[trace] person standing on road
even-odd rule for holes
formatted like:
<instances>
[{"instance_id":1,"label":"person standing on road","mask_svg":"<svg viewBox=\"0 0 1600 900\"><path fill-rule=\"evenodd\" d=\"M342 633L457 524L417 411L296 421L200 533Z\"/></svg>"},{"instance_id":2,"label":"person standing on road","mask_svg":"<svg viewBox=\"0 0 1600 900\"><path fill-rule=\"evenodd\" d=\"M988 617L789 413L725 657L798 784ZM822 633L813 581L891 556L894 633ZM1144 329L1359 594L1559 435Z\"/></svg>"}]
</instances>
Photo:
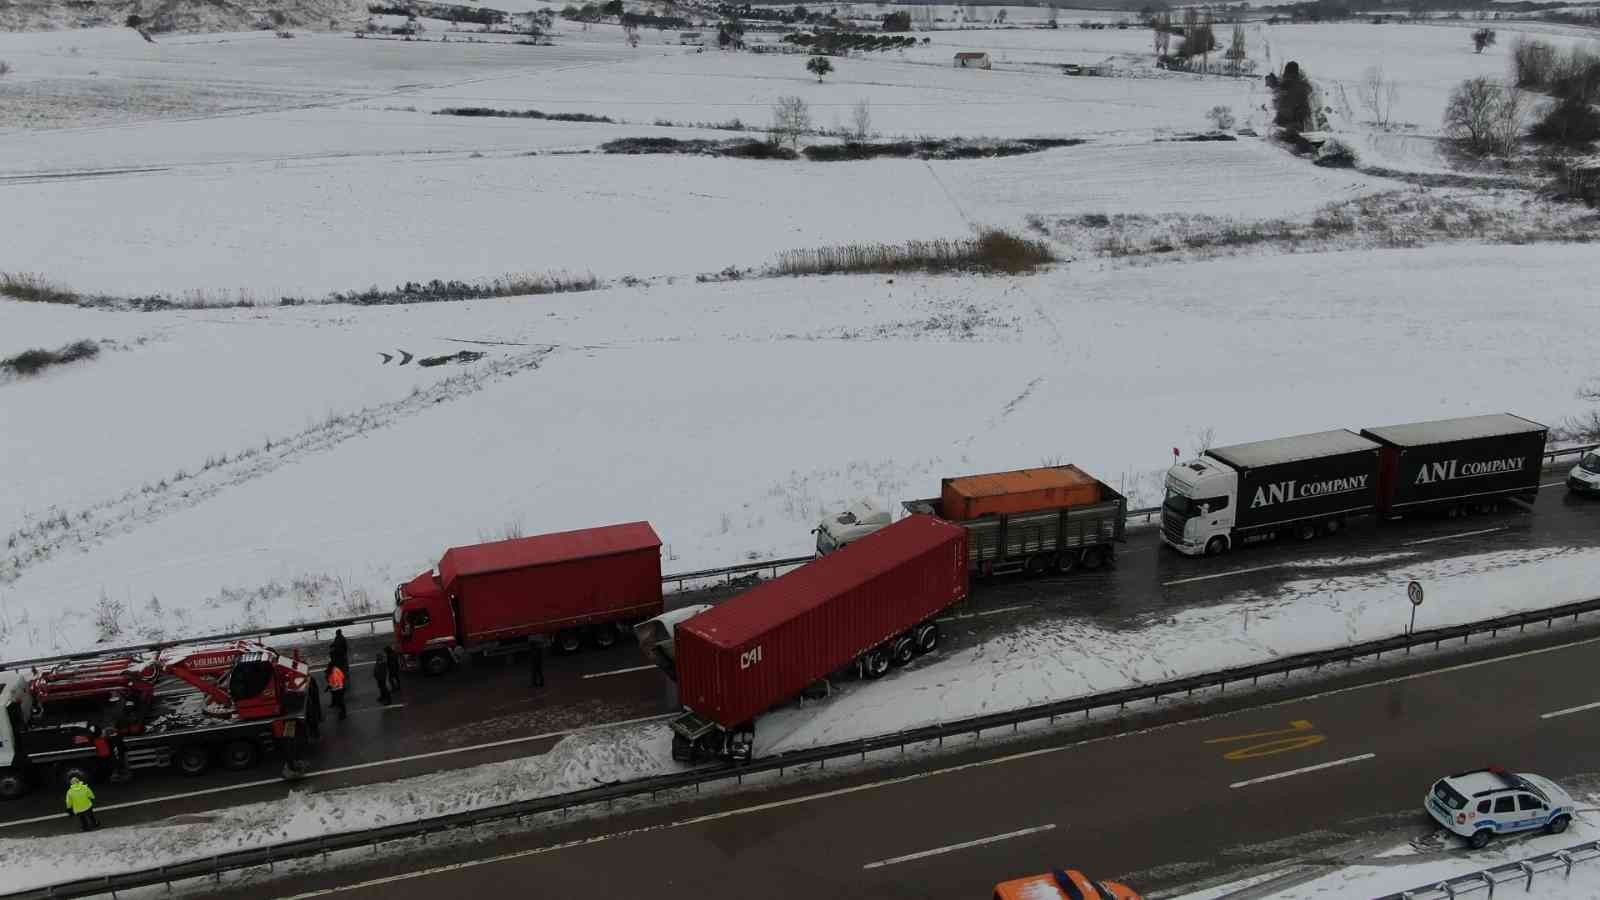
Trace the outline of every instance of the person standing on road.
<instances>
[{"instance_id":1,"label":"person standing on road","mask_svg":"<svg viewBox=\"0 0 1600 900\"><path fill-rule=\"evenodd\" d=\"M392 644L384 647L384 656L390 689L397 694L401 690L400 667L400 659Z\"/></svg>"},{"instance_id":2,"label":"person standing on road","mask_svg":"<svg viewBox=\"0 0 1600 900\"><path fill-rule=\"evenodd\" d=\"M332 705L339 710L339 718L342 721L348 718L344 695L346 684L346 677L345 670L336 663L330 663L328 674L328 684L332 699Z\"/></svg>"},{"instance_id":3,"label":"person standing on road","mask_svg":"<svg viewBox=\"0 0 1600 900\"><path fill-rule=\"evenodd\" d=\"M67 808L70 814L78 819L81 831L86 832L100 827L93 809L95 797L91 787L75 775L71 780L65 799Z\"/></svg>"},{"instance_id":4,"label":"person standing on road","mask_svg":"<svg viewBox=\"0 0 1600 900\"><path fill-rule=\"evenodd\" d=\"M538 639L530 639L530 671L531 687L541 688L545 685L543 669L542 649Z\"/></svg>"},{"instance_id":5,"label":"person standing on road","mask_svg":"<svg viewBox=\"0 0 1600 900\"><path fill-rule=\"evenodd\" d=\"M349 657L348 642L341 630L336 630L330 650L330 659L332 663L342 669L349 670Z\"/></svg>"},{"instance_id":6,"label":"person standing on road","mask_svg":"<svg viewBox=\"0 0 1600 900\"><path fill-rule=\"evenodd\" d=\"M379 694L379 702L381 706L389 706L392 702L388 681L388 669L386 660L382 654L377 654L372 670Z\"/></svg>"}]
</instances>

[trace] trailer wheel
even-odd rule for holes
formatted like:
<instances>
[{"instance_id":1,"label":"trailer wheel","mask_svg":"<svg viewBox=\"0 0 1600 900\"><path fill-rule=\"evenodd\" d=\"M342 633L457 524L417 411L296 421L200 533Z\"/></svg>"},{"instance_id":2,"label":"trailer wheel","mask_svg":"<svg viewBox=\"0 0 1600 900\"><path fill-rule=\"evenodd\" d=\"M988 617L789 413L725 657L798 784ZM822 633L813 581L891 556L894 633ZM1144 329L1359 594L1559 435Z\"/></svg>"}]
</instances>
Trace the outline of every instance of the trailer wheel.
<instances>
[{"instance_id":1,"label":"trailer wheel","mask_svg":"<svg viewBox=\"0 0 1600 900\"><path fill-rule=\"evenodd\" d=\"M613 647L617 641L617 631L610 623L595 626L590 634L596 647L600 649L607 649Z\"/></svg>"},{"instance_id":2,"label":"trailer wheel","mask_svg":"<svg viewBox=\"0 0 1600 900\"><path fill-rule=\"evenodd\" d=\"M1024 565L1025 574L1031 577L1035 577L1043 574L1051 568L1054 562L1054 554L1040 553L1032 556L1027 559Z\"/></svg>"},{"instance_id":3,"label":"trailer wheel","mask_svg":"<svg viewBox=\"0 0 1600 900\"><path fill-rule=\"evenodd\" d=\"M175 757L175 764L181 773L188 776L197 776L207 771L211 765L211 754L209 748L201 745L189 745L180 749Z\"/></svg>"},{"instance_id":4,"label":"trailer wheel","mask_svg":"<svg viewBox=\"0 0 1600 900\"><path fill-rule=\"evenodd\" d=\"M259 762L260 754L259 748L254 742L247 740L236 740L225 746L221 756L223 767L230 771L240 771L252 768Z\"/></svg>"},{"instance_id":5,"label":"trailer wheel","mask_svg":"<svg viewBox=\"0 0 1600 900\"><path fill-rule=\"evenodd\" d=\"M1218 536L1210 539L1206 545L1205 552L1205 556L1212 557L1220 556L1228 550L1228 543L1225 537Z\"/></svg>"},{"instance_id":6,"label":"trailer wheel","mask_svg":"<svg viewBox=\"0 0 1600 900\"><path fill-rule=\"evenodd\" d=\"M563 653L570 654L579 651L582 645L581 634L575 630L569 629L558 633L555 638L556 649Z\"/></svg>"},{"instance_id":7,"label":"trailer wheel","mask_svg":"<svg viewBox=\"0 0 1600 900\"><path fill-rule=\"evenodd\" d=\"M937 623L929 622L917 627L915 638L917 651L924 654L932 651L937 648L941 635Z\"/></svg>"},{"instance_id":8,"label":"trailer wheel","mask_svg":"<svg viewBox=\"0 0 1600 900\"><path fill-rule=\"evenodd\" d=\"M1296 527L1295 532L1298 539L1302 541L1309 541L1315 538L1317 534L1317 529L1315 525L1311 523L1302 523Z\"/></svg>"},{"instance_id":9,"label":"trailer wheel","mask_svg":"<svg viewBox=\"0 0 1600 900\"><path fill-rule=\"evenodd\" d=\"M1059 573L1064 574L1070 573L1078 566L1080 555L1078 551L1063 551L1057 555L1055 562L1055 568Z\"/></svg>"},{"instance_id":10,"label":"trailer wheel","mask_svg":"<svg viewBox=\"0 0 1600 900\"><path fill-rule=\"evenodd\" d=\"M917 654L917 645L911 636L907 635L899 638L892 644L891 659L895 666L903 666L910 663Z\"/></svg>"},{"instance_id":11,"label":"trailer wheel","mask_svg":"<svg viewBox=\"0 0 1600 900\"><path fill-rule=\"evenodd\" d=\"M889 654L880 648L871 651L865 656L863 668L865 676L869 679L878 679L888 672L891 664Z\"/></svg>"},{"instance_id":12,"label":"trailer wheel","mask_svg":"<svg viewBox=\"0 0 1600 900\"><path fill-rule=\"evenodd\" d=\"M25 795L29 788L29 783L22 773L9 770L0 773L0 801L15 800Z\"/></svg>"},{"instance_id":13,"label":"trailer wheel","mask_svg":"<svg viewBox=\"0 0 1600 900\"><path fill-rule=\"evenodd\" d=\"M436 677L448 673L454 666L454 659L448 651L442 650L434 650L423 654L421 661L421 667L425 675Z\"/></svg>"},{"instance_id":14,"label":"trailer wheel","mask_svg":"<svg viewBox=\"0 0 1600 900\"><path fill-rule=\"evenodd\" d=\"M1342 519L1335 518L1329 520L1323 524L1323 530L1326 535L1331 536L1335 535L1342 530L1343 523Z\"/></svg>"},{"instance_id":15,"label":"trailer wheel","mask_svg":"<svg viewBox=\"0 0 1600 900\"><path fill-rule=\"evenodd\" d=\"M1089 547L1084 549L1082 555L1080 563L1085 570L1092 571L1099 569L1104 564L1106 556L1104 548L1098 547Z\"/></svg>"}]
</instances>

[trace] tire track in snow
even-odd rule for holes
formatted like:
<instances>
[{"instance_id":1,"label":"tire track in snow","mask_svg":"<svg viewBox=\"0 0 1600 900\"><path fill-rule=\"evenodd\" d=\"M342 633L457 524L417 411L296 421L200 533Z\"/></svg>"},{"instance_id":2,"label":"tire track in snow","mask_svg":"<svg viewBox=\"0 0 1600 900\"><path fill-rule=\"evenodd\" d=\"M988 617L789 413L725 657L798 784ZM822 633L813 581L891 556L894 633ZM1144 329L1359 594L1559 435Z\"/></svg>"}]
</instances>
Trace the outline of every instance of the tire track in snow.
<instances>
[{"instance_id":1,"label":"tire track in snow","mask_svg":"<svg viewBox=\"0 0 1600 900\"><path fill-rule=\"evenodd\" d=\"M13 531L6 539L4 557L0 559L0 585L16 582L28 568L48 560L64 549L84 550L107 539L132 532L172 514L191 508L228 489L268 474L311 453L327 451L352 438L360 436L446 402L473 394L489 384L540 368L541 361L557 348L548 346L509 356L417 390L401 399L366 407L351 413L336 414L293 435L247 449L232 457L209 458L192 472L184 468L160 481L74 510L54 508Z\"/></svg>"}]
</instances>

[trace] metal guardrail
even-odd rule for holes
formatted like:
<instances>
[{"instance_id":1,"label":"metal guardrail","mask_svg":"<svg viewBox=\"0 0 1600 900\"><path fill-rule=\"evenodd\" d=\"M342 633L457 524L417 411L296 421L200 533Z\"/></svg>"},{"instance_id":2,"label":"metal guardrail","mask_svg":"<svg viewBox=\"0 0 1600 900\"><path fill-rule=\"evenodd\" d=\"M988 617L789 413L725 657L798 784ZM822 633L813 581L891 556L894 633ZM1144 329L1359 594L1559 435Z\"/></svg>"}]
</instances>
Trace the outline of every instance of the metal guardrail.
<instances>
[{"instance_id":1,"label":"metal guardrail","mask_svg":"<svg viewBox=\"0 0 1600 900\"><path fill-rule=\"evenodd\" d=\"M1024 724L1114 708L1120 712L1131 703L1151 701L1213 687L1224 690L1228 684L1303 671L1411 649L1486 634L1545 622L1548 628L1559 619L1600 611L1600 597L1536 611L1516 613L1462 625L1430 629L1180 678L913 729L891 734L762 758L747 764L718 766L626 782L411 822L341 833L220 854L183 863L64 882L46 887L0 895L6 898L56 898L81 897L162 884L329 853L564 810L620 799L656 794L730 780L742 782L744 776L816 764L825 769L827 762L917 744L940 743L946 738L1017 727Z\"/></svg>"},{"instance_id":2,"label":"metal guardrail","mask_svg":"<svg viewBox=\"0 0 1600 900\"><path fill-rule=\"evenodd\" d=\"M324 620L123 646L91 649L74 653L24 659L0 661L0 671L118 654L157 651L171 647L240 639L272 637L309 632L318 632L389 621L393 613L383 612ZM800 565L814 558L809 556L753 561L724 567L662 575L662 584L676 583L681 591L685 582L757 572L772 569L775 577L777 569Z\"/></svg>"},{"instance_id":3,"label":"metal guardrail","mask_svg":"<svg viewBox=\"0 0 1600 900\"><path fill-rule=\"evenodd\" d=\"M1590 841L1581 844L1465 874L1406 891L1382 896L1376 900L1448 900L1483 891L1491 898L1499 885L1520 883L1526 893L1531 891L1536 876L1558 872L1563 873L1563 878L1570 878L1574 865L1600 859L1600 842Z\"/></svg>"}]
</instances>

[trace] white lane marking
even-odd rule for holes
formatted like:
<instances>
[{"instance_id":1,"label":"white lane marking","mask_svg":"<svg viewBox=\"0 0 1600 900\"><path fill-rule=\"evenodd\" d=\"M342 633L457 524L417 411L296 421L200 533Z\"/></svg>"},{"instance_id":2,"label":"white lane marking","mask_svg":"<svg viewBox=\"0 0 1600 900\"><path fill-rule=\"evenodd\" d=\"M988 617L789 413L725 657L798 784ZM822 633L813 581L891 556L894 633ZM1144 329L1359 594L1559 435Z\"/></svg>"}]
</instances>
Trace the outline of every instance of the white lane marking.
<instances>
[{"instance_id":1,"label":"white lane marking","mask_svg":"<svg viewBox=\"0 0 1600 900\"><path fill-rule=\"evenodd\" d=\"M1600 708L1600 702L1595 702L1582 705L1545 713L1541 715L1540 719L1549 719L1598 708Z\"/></svg>"},{"instance_id":2,"label":"white lane marking","mask_svg":"<svg viewBox=\"0 0 1600 900\"><path fill-rule=\"evenodd\" d=\"M393 703L386 705L380 705L368 707L354 708L347 711L352 714L362 712L404 708L406 703Z\"/></svg>"},{"instance_id":3,"label":"white lane marking","mask_svg":"<svg viewBox=\"0 0 1600 900\"><path fill-rule=\"evenodd\" d=\"M1404 543L1400 546L1413 546L1426 544L1458 538L1485 534L1507 530L1508 526L1502 526L1465 532L1412 541Z\"/></svg>"},{"instance_id":4,"label":"white lane marking","mask_svg":"<svg viewBox=\"0 0 1600 900\"><path fill-rule=\"evenodd\" d=\"M890 858L864 864L862 868L868 870L921 859L970 848L991 844L1010 839L1052 830L1057 826L1053 823L1023 829L905 855Z\"/></svg>"},{"instance_id":5,"label":"white lane marking","mask_svg":"<svg viewBox=\"0 0 1600 900\"><path fill-rule=\"evenodd\" d=\"M408 762L562 737L577 733L646 722L675 717L680 713L670 713L660 715L624 720L600 725L521 737L333 768L310 770L298 781ZM124 809L274 784L289 783L281 778L271 778L232 784L224 786L95 807L102 810ZM59 819L60 815L48 815L0 822L0 829L15 826Z\"/></svg>"},{"instance_id":6,"label":"white lane marking","mask_svg":"<svg viewBox=\"0 0 1600 900\"><path fill-rule=\"evenodd\" d=\"M1163 582L1163 586L1169 586L1222 578L1238 575L1291 566L1296 563L1280 563L1249 568L1230 570L1230 571L1208 575L1192 577Z\"/></svg>"},{"instance_id":7,"label":"white lane marking","mask_svg":"<svg viewBox=\"0 0 1600 900\"><path fill-rule=\"evenodd\" d=\"M1568 483L1564 480L1560 481L1542 484L1540 486L1541 489L1553 486L1559 486Z\"/></svg>"},{"instance_id":8,"label":"white lane marking","mask_svg":"<svg viewBox=\"0 0 1600 900\"><path fill-rule=\"evenodd\" d=\"M948 622L995 615L1031 608L1033 604L1021 604L973 613L951 616L937 619L938 622Z\"/></svg>"},{"instance_id":9,"label":"white lane marking","mask_svg":"<svg viewBox=\"0 0 1600 900\"><path fill-rule=\"evenodd\" d=\"M1236 789L1252 785L1281 779L1293 776L1375 758L1375 753L1367 753L1342 759L1299 768L1230 784L1230 788Z\"/></svg>"},{"instance_id":10,"label":"white lane marking","mask_svg":"<svg viewBox=\"0 0 1600 900\"><path fill-rule=\"evenodd\" d=\"M293 895L281 900L305 900L438 874L545 854L573 847L590 845L658 830L667 829L753 812L889 786L943 774L1020 760L1145 734L1236 717L1246 714L1389 685L1600 643L1600 637L1596 637L1484 659L1322 692L1308 696L1287 699L1247 709L1215 714L1053 747L1036 749L989 760L976 762L823 793L713 814L663 825L646 826L478 860L472 860Z\"/></svg>"},{"instance_id":11,"label":"white lane marking","mask_svg":"<svg viewBox=\"0 0 1600 900\"><path fill-rule=\"evenodd\" d=\"M648 670L658 668L654 665L643 665L639 666L625 668L596 673L586 674L581 677L584 679L589 679Z\"/></svg>"}]
</instances>

